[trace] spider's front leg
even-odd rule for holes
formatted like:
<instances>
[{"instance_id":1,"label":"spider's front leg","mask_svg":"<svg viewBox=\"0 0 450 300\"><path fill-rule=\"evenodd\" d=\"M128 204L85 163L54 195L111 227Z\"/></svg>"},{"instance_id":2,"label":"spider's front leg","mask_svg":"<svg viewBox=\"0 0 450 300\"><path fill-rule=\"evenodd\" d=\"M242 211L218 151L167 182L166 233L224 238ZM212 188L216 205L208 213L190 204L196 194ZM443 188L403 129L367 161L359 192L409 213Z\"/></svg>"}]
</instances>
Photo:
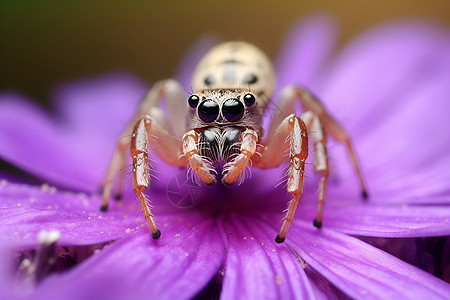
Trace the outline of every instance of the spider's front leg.
<instances>
[{"instance_id":1,"label":"spider's front leg","mask_svg":"<svg viewBox=\"0 0 450 300\"><path fill-rule=\"evenodd\" d=\"M109 200L111 196L112 188L116 174L120 172L119 177L118 188L115 195L116 200L120 199L122 195L122 191L123 179L124 175L123 170L126 163L126 150L131 140L129 135L126 135L120 138L110 163L108 171L104 181L101 186L102 194L102 203L100 207L101 211L107 211L108 207Z\"/></svg>"},{"instance_id":2,"label":"spider's front leg","mask_svg":"<svg viewBox=\"0 0 450 300\"><path fill-rule=\"evenodd\" d=\"M147 221L149 227L153 238L156 239L160 238L161 233L156 226L153 215L151 212L151 207L145 194L143 193L144 189L148 187L150 183L150 179L148 157L148 134L151 130L151 123L150 119L144 118L137 123L133 131L130 150L133 161L133 189L137 196L142 207L144 216Z\"/></svg>"},{"instance_id":3,"label":"spider's front leg","mask_svg":"<svg viewBox=\"0 0 450 300\"><path fill-rule=\"evenodd\" d=\"M273 136L278 124L280 124L284 118L295 111L294 105L297 100L300 100L301 105L305 111L309 111L316 115L327 133L336 140L345 144L351 161L357 176L360 182L363 197L368 199L368 195L362 173L360 170L358 162L349 136L343 128L339 124L327 111L323 105L314 95L304 88L296 86L287 86L282 91L277 106L282 113L278 114L275 114L268 135L269 138Z\"/></svg>"},{"instance_id":4,"label":"spider's front leg","mask_svg":"<svg viewBox=\"0 0 450 300\"><path fill-rule=\"evenodd\" d=\"M290 202L279 233L276 237L275 241L280 244L285 240L289 227L293 220L298 203L303 193L305 162L308 156L308 140L307 127L302 119L292 114L284 119L275 131L272 139L263 149L261 158L255 162L255 166L262 168L269 168L278 166L283 162L284 158L280 153L284 153L287 147L289 150L289 164L287 190L293 197ZM290 142L289 145L285 142L289 138Z\"/></svg>"},{"instance_id":5,"label":"spider's front leg","mask_svg":"<svg viewBox=\"0 0 450 300\"><path fill-rule=\"evenodd\" d=\"M204 159L199 153L199 134L196 130L191 130L184 134L182 139L184 156L188 159L190 166L207 185L211 185L215 184L216 180L214 176L211 173L214 169L208 160Z\"/></svg>"},{"instance_id":6,"label":"spider's front leg","mask_svg":"<svg viewBox=\"0 0 450 300\"><path fill-rule=\"evenodd\" d=\"M329 167L327 150L326 143L326 134L318 116L310 111L306 111L308 112L303 113L301 117L306 124L309 135L313 139L314 143L314 161L315 171L321 173L321 178L319 183L318 194L318 205L316 218L314 220L313 224L319 229L322 225L322 220L323 210L325 202L326 187L328 179L329 173Z\"/></svg>"},{"instance_id":7,"label":"spider's front leg","mask_svg":"<svg viewBox=\"0 0 450 300\"><path fill-rule=\"evenodd\" d=\"M184 123L186 112L185 106L179 104L184 102L184 91L180 84L174 80L163 80L155 84L142 101L133 119L127 126L122 134L112 159L103 184L103 193L101 210L106 212L114 181L119 172L119 178L118 195L120 193L123 177L123 171L126 164L126 149L131 142L131 153L133 160L133 188L140 202L146 219L153 237L158 238L160 233L156 227L148 200L143 192L145 188L149 186L150 180L148 158L148 146L153 146L153 152L170 165L181 167L186 167L187 161L182 155L182 146L180 140L174 136L181 136L184 129ZM160 103L163 98L167 104L167 113L160 108Z\"/></svg>"},{"instance_id":8,"label":"spider's front leg","mask_svg":"<svg viewBox=\"0 0 450 300\"><path fill-rule=\"evenodd\" d=\"M253 130L248 128L241 133L242 140L239 154L233 159L225 165L223 170L224 176L221 181L225 184L231 184L237 180L243 173L254 153L255 153L258 139L258 134ZM183 150L184 154L189 161L189 163L192 168L207 185L211 185L216 182L216 178L211 173L215 171L210 162L199 154L199 138L200 134L195 130L191 130L183 136Z\"/></svg>"},{"instance_id":9,"label":"spider's front leg","mask_svg":"<svg viewBox=\"0 0 450 300\"><path fill-rule=\"evenodd\" d=\"M169 79L157 82L149 91L139 106L134 117L128 124L122 133L112 158L104 180L102 184L102 203L100 209L105 212L108 209L108 205L114 182L119 173L116 195L116 199L120 199L125 168L127 160L126 157L126 151L131 141L131 137L137 123L144 117L149 117L162 128L166 128L166 132L161 132L162 138L158 144L167 143L170 148L174 140L174 136L181 136L183 132L186 110L184 106L179 104L184 101L184 91L180 84L174 80ZM159 148L155 149L159 156L169 163L177 166L179 165L184 166L185 164L172 151ZM160 102L163 97L167 101L168 115L160 107ZM180 152L182 147L178 146L173 149Z\"/></svg>"},{"instance_id":10,"label":"spider's front leg","mask_svg":"<svg viewBox=\"0 0 450 300\"><path fill-rule=\"evenodd\" d=\"M146 116L137 122L134 128L131 140L131 145L130 150L133 161L133 189L138 198L142 208L144 216L147 221L149 227L153 238L158 239L162 233L157 229L151 209L151 206L144 191L150 184L150 169L148 160L149 136L157 138L160 147L155 148L155 152L169 163L173 165L182 166L186 165L185 159L178 159L181 154L181 145L179 141L175 139L161 126L151 116ZM161 152L165 153L162 156Z\"/></svg>"},{"instance_id":11,"label":"spider's front leg","mask_svg":"<svg viewBox=\"0 0 450 300\"><path fill-rule=\"evenodd\" d=\"M258 135L254 130L247 128L242 134L242 141L239 154L230 162L224 166L224 176L221 181L226 184L231 184L237 180L243 173L249 162L251 158L254 154L256 150L258 139Z\"/></svg>"}]
</instances>

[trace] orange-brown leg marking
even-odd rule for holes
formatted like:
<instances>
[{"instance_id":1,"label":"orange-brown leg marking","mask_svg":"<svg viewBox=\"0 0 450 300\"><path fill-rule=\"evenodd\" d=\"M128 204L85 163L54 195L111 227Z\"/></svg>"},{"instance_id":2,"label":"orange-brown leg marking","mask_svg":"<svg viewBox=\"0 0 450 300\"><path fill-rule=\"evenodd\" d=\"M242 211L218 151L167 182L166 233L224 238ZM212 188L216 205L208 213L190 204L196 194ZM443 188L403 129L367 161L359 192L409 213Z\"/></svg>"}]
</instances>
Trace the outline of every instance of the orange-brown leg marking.
<instances>
[{"instance_id":1,"label":"orange-brown leg marking","mask_svg":"<svg viewBox=\"0 0 450 300\"><path fill-rule=\"evenodd\" d=\"M362 196L366 199L368 196L367 192L361 171L352 147L349 136L346 132L331 116L325 109L318 99L307 90L301 88L297 88L297 93L301 100L302 104L306 110L310 110L318 116L321 122L324 126L326 131L335 139L346 144L348 153L351 161L361 185L362 192Z\"/></svg>"},{"instance_id":2,"label":"orange-brown leg marking","mask_svg":"<svg viewBox=\"0 0 450 300\"><path fill-rule=\"evenodd\" d=\"M184 101L184 91L180 84L174 80L169 79L158 82L148 92L139 106L133 118L122 133L122 137L119 141L110 163L105 179L102 184L102 203L100 208L103 212L107 210L115 177L118 175L116 198L120 198L122 191L126 162L126 150L131 140L131 135L136 124L143 118L148 118L153 121L152 134L160 139L158 145L155 149L157 154L164 160L170 164L177 166L183 167L188 163L183 159L179 159L181 152L181 146L179 142L174 136L181 136L184 126L184 118L187 108L180 106L180 101ZM160 101L165 98L168 109L168 114L163 111L160 107Z\"/></svg>"},{"instance_id":3,"label":"orange-brown leg marking","mask_svg":"<svg viewBox=\"0 0 450 300\"><path fill-rule=\"evenodd\" d=\"M368 195L363 178L362 174L359 168L355 153L353 151L350 140L347 135L346 141L345 139L344 143L346 144L349 155L352 163L359 179L362 190L362 195L364 199L368 199Z\"/></svg>"},{"instance_id":4,"label":"orange-brown leg marking","mask_svg":"<svg viewBox=\"0 0 450 300\"><path fill-rule=\"evenodd\" d=\"M362 174L360 170L358 161L354 152L350 138L344 129L329 115L324 110L321 115L318 116L320 120L324 126L326 131L336 140L345 144L347 148L347 151L353 166L361 185L363 199L368 199L368 194L365 186L365 182L363 178Z\"/></svg>"},{"instance_id":5,"label":"orange-brown leg marking","mask_svg":"<svg viewBox=\"0 0 450 300\"><path fill-rule=\"evenodd\" d=\"M275 115L268 135L269 139L273 136L278 125L283 118L295 111L294 106L295 102L300 99L301 104L305 111L310 111L319 117L320 121L324 126L326 132L336 140L346 144L348 153L360 183L363 197L367 198L368 196L363 177L359 167L358 161L354 152L348 135L342 127L331 116L319 100L306 89L296 86L289 86L283 89L277 105L283 113L279 115Z\"/></svg>"},{"instance_id":6,"label":"orange-brown leg marking","mask_svg":"<svg viewBox=\"0 0 450 300\"><path fill-rule=\"evenodd\" d=\"M298 203L303 192L305 161L308 155L308 144L307 129L305 124L301 118L300 118L293 115L284 120L280 126L287 126L291 129L290 148L290 165L288 173L287 191L291 194L293 198L290 202L279 233L274 240L278 243L282 243L285 239L290 226L293 220Z\"/></svg>"},{"instance_id":7,"label":"orange-brown leg marking","mask_svg":"<svg viewBox=\"0 0 450 300\"><path fill-rule=\"evenodd\" d=\"M124 137L119 141L116 149L113 155L109 168L107 172L106 178L103 184L102 200L101 207L100 206L101 211L107 211L108 207L109 200L111 195L112 187L117 173L119 173L118 189L115 196L121 195L122 186L124 174L124 168L126 159L125 157L126 153L126 149L130 141L130 137Z\"/></svg>"},{"instance_id":8,"label":"orange-brown leg marking","mask_svg":"<svg viewBox=\"0 0 450 300\"><path fill-rule=\"evenodd\" d=\"M325 204L326 190L326 186L329 172L327 171L322 171L320 172L322 176L322 177L319 183L319 199L317 211L317 215L313 222L314 226L321 229L322 223L323 208Z\"/></svg>"},{"instance_id":9,"label":"orange-brown leg marking","mask_svg":"<svg viewBox=\"0 0 450 300\"><path fill-rule=\"evenodd\" d=\"M240 154L229 163L225 166L224 171L226 172L224 177L222 178L222 182L226 184L231 184L237 180L247 166L250 159L253 155L255 153L258 140L258 135L254 130L250 129L246 129L242 134L242 143L240 149Z\"/></svg>"},{"instance_id":10,"label":"orange-brown leg marking","mask_svg":"<svg viewBox=\"0 0 450 300\"><path fill-rule=\"evenodd\" d=\"M119 170L119 173L117 181L117 185L115 195L114 197L116 201L120 201L122 197L123 186L124 182L125 174L125 169L124 167ZM124 161L122 165L125 165L125 158L124 156Z\"/></svg>"},{"instance_id":11,"label":"orange-brown leg marking","mask_svg":"<svg viewBox=\"0 0 450 300\"><path fill-rule=\"evenodd\" d=\"M199 135L195 130L191 130L184 134L182 139L183 145L183 152L187 159L188 159L189 163L192 168L207 185L211 185L215 184L216 180L214 176L210 174L213 169L209 162L204 159L199 155L198 150Z\"/></svg>"},{"instance_id":12,"label":"orange-brown leg marking","mask_svg":"<svg viewBox=\"0 0 450 300\"><path fill-rule=\"evenodd\" d=\"M148 156L148 135L151 130L151 120L147 118L140 119L134 128L131 140L131 155L133 159L133 189L137 196L142 207L144 216L150 229L153 238L156 239L160 238L161 233L157 228L154 219L154 217L151 211L151 207L145 194L143 193L144 189L148 187L150 183Z\"/></svg>"},{"instance_id":13,"label":"orange-brown leg marking","mask_svg":"<svg viewBox=\"0 0 450 300\"><path fill-rule=\"evenodd\" d=\"M326 145L326 133L317 115L316 115L310 111L304 113L301 117L304 121L308 130L309 135L314 141L314 164L316 171L320 173L322 177L319 183L318 194L318 202L317 215L313 223L318 229L322 226L322 222L323 208L325 204L326 194L326 187L329 174L329 167L327 150Z\"/></svg>"}]
</instances>

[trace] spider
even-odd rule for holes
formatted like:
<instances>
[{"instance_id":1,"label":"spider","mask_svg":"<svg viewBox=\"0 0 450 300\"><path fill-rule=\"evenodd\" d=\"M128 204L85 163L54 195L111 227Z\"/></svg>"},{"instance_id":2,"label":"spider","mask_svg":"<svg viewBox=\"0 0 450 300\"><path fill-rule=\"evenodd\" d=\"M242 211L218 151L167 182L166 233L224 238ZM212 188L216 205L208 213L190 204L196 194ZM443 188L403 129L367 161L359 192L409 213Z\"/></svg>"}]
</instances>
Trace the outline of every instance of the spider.
<instances>
[{"instance_id":1,"label":"spider","mask_svg":"<svg viewBox=\"0 0 450 300\"><path fill-rule=\"evenodd\" d=\"M153 238L158 239L161 234L156 225L149 202L143 190L150 185L148 153L150 143L155 142L151 137L156 137L158 145L153 152L170 165L181 167L190 167L200 180L209 185L215 184L218 176L225 185L243 182L245 170L251 159L253 167L265 169L277 167L285 161L289 162L287 190L292 196L279 232L275 239L278 244L284 242L303 191L305 163L308 153L308 135L314 142L314 164L316 171L320 173L317 214L313 224L319 229L322 225L322 216L329 169L326 142L327 133L336 140L345 144L361 185L363 197L368 198L364 182L348 135L330 115L316 97L305 88L292 85L285 87L281 92L277 105L281 112L274 115L265 139L263 140L262 116L266 111L275 86L275 75L273 67L267 56L255 46L244 42L227 42L214 47L201 59L194 72L192 80L192 93L185 102L185 92L178 82L170 79L157 82L145 96L132 120L125 129L113 155L103 186L101 210L106 212L114 180L119 173L121 178L117 194L121 194L122 171L126 162L126 149L129 143L133 162L133 189L138 198ZM297 116L294 107L298 100L305 112ZM219 177L214 166L218 161L224 163ZM162 111L160 101L164 98L167 104L167 114ZM288 151L290 156L279 155Z\"/></svg>"}]
</instances>

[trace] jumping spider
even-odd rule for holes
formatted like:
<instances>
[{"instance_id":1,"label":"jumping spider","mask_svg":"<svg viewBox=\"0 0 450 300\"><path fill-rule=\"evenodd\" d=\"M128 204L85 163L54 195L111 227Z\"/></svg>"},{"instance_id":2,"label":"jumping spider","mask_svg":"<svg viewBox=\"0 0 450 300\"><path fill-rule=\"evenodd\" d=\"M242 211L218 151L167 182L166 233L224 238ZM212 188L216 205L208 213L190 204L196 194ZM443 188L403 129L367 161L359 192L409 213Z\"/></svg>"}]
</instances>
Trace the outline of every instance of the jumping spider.
<instances>
[{"instance_id":1,"label":"jumping spider","mask_svg":"<svg viewBox=\"0 0 450 300\"><path fill-rule=\"evenodd\" d=\"M153 152L169 164L180 167L191 167L201 180L209 185L216 183L214 163L218 161L226 162L222 169L222 183L229 184L242 181L244 172L251 158L253 167L265 169L277 167L285 161L289 160L287 190L293 197L290 202L279 233L274 240L279 244L284 241L303 190L305 162L308 155L308 135L314 140L315 170L321 174L319 186L317 215L314 221L314 226L321 228L325 193L329 171L326 143L326 133L346 145L349 155L361 184L363 196L367 197L365 186L348 135L326 110L317 98L304 88L291 85L283 89L276 103L281 113L274 115L266 139L262 140L263 131L262 119L274 90L275 76L272 64L265 54L254 46L243 42L228 42L216 46L205 55L196 68L192 80L192 94L185 103L184 90L176 80L166 80L156 83L147 94L138 109L136 114L124 131L112 158L103 187L103 197L101 209L106 211L114 179L125 164L126 147L131 143L131 154L133 161L133 186L142 208L153 238L158 239L161 234L157 227L144 191L150 184L148 156L149 136L157 137L159 147L155 147ZM305 112L299 116L295 115L294 103L298 100ZM160 101L163 97L167 101L167 114L161 109ZM260 155L254 155L258 145L262 145L258 151ZM289 150L289 156L282 155ZM181 141L173 137L182 137Z\"/></svg>"}]
</instances>

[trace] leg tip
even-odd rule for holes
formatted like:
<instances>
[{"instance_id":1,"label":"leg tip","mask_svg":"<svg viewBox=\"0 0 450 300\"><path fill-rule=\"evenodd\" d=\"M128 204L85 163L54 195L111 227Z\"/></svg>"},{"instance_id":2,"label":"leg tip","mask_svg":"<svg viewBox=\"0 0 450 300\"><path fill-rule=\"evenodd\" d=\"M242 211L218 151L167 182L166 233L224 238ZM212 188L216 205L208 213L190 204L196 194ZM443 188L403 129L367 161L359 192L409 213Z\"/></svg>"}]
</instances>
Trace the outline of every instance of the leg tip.
<instances>
[{"instance_id":1,"label":"leg tip","mask_svg":"<svg viewBox=\"0 0 450 300\"><path fill-rule=\"evenodd\" d=\"M367 200L369 197L368 193L364 190L362 192L362 196L364 200Z\"/></svg>"},{"instance_id":2,"label":"leg tip","mask_svg":"<svg viewBox=\"0 0 450 300\"><path fill-rule=\"evenodd\" d=\"M315 227L320 228L322 227L322 222L317 220L318 219L314 219L313 224Z\"/></svg>"},{"instance_id":3,"label":"leg tip","mask_svg":"<svg viewBox=\"0 0 450 300\"><path fill-rule=\"evenodd\" d=\"M285 237L280 237L280 235L278 234L275 239L275 242L279 244L284 242L285 241Z\"/></svg>"},{"instance_id":4,"label":"leg tip","mask_svg":"<svg viewBox=\"0 0 450 300\"><path fill-rule=\"evenodd\" d=\"M106 212L108 209L108 204L104 205L101 205L100 209L102 212Z\"/></svg>"},{"instance_id":5,"label":"leg tip","mask_svg":"<svg viewBox=\"0 0 450 300\"><path fill-rule=\"evenodd\" d=\"M209 183L207 183L208 186L212 186L216 184L217 183L217 179L215 178L212 179L214 180Z\"/></svg>"},{"instance_id":6,"label":"leg tip","mask_svg":"<svg viewBox=\"0 0 450 300\"><path fill-rule=\"evenodd\" d=\"M117 193L114 197L116 201L120 201L122 198L122 194L121 193Z\"/></svg>"},{"instance_id":7,"label":"leg tip","mask_svg":"<svg viewBox=\"0 0 450 300\"><path fill-rule=\"evenodd\" d=\"M154 233L152 233L152 238L155 239L155 240L160 238L161 234L160 230L158 230Z\"/></svg>"},{"instance_id":8,"label":"leg tip","mask_svg":"<svg viewBox=\"0 0 450 300\"><path fill-rule=\"evenodd\" d=\"M224 178L222 178L221 183L226 186L230 186L231 184L225 181Z\"/></svg>"}]
</instances>

